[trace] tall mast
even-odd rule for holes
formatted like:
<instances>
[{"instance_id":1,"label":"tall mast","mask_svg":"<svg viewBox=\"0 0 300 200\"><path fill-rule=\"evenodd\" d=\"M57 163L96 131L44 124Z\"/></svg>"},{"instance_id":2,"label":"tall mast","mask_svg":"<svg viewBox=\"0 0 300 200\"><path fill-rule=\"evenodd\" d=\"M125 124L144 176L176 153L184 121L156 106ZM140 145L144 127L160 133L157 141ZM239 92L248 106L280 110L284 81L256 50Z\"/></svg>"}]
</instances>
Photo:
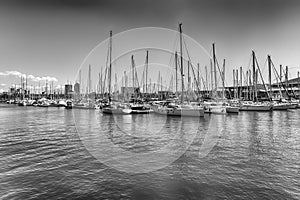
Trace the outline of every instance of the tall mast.
<instances>
[{"instance_id":1,"label":"tall mast","mask_svg":"<svg viewBox=\"0 0 300 200\"><path fill-rule=\"evenodd\" d=\"M225 60L224 58L223 63L222 78L222 87L223 85L222 90L222 98L224 101L225 97Z\"/></svg>"},{"instance_id":2,"label":"tall mast","mask_svg":"<svg viewBox=\"0 0 300 200\"><path fill-rule=\"evenodd\" d=\"M148 51L147 49L146 60L146 73L145 71L146 81L145 79L146 83L145 85L146 89L146 93L148 93L148 89L147 85L148 79L148 62L149 62L148 58L149 60L148 55Z\"/></svg>"},{"instance_id":3,"label":"tall mast","mask_svg":"<svg viewBox=\"0 0 300 200\"><path fill-rule=\"evenodd\" d=\"M81 68L79 71L79 84L82 91L82 86L81 77ZM81 94L83 92L81 91L80 91Z\"/></svg>"},{"instance_id":4,"label":"tall mast","mask_svg":"<svg viewBox=\"0 0 300 200\"><path fill-rule=\"evenodd\" d=\"M188 74L187 79L188 77L188 83L187 92L189 93L191 85L190 74L190 64L189 60L187 64L188 70Z\"/></svg>"},{"instance_id":5,"label":"tall mast","mask_svg":"<svg viewBox=\"0 0 300 200\"><path fill-rule=\"evenodd\" d=\"M111 81L112 65L112 31L110 31L110 35L109 48L109 76L108 74L109 78L109 94L108 92L109 96L109 102L111 99Z\"/></svg>"},{"instance_id":6,"label":"tall mast","mask_svg":"<svg viewBox=\"0 0 300 200\"><path fill-rule=\"evenodd\" d=\"M252 51L252 61L253 61L252 65L253 69L252 68L253 74L253 101L254 101L258 100L256 98L257 95L256 90L256 83L257 85L256 78L256 74L255 59L255 53L256 52Z\"/></svg>"},{"instance_id":7,"label":"tall mast","mask_svg":"<svg viewBox=\"0 0 300 200\"><path fill-rule=\"evenodd\" d=\"M103 92L103 79L102 81L103 77L103 73L102 68L101 66L100 80L100 96L102 96Z\"/></svg>"},{"instance_id":8,"label":"tall mast","mask_svg":"<svg viewBox=\"0 0 300 200\"><path fill-rule=\"evenodd\" d=\"M27 75L25 75L25 85L26 83L25 92L25 97L26 99L26 94L28 94L27 81Z\"/></svg>"},{"instance_id":9,"label":"tall mast","mask_svg":"<svg viewBox=\"0 0 300 200\"><path fill-rule=\"evenodd\" d=\"M300 90L300 72L298 71L297 73L298 77L297 75L298 79L298 98L300 98L299 94Z\"/></svg>"},{"instance_id":10,"label":"tall mast","mask_svg":"<svg viewBox=\"0 0 300 200\"><path fill-rule=\"evenodd\" d=\"M251 100L252 91L251 88L252 83L251 79L252 81L251 74L251 70L249 70L248 78L249 84L248 85L249 95L249 99L247 100Z\"/></svg>"},{"instance_id":11,"label":"tall mast","mask_svg":"<svg viewBox=\"0 0 300 200\"><path fill-rule=\"evenodd\" d=\"M239 98L239 82L238 79L239 81L238 76L238 69L236 69L236 98Z\"/></svg>"},{"instance_id":12,"label":"tall mast","mask_svg":"<svg viewBox=\"0 0 300 200\"><path fill-rule=\"evenodd\" d=\"M131 58L132 70L132 85L134 91L135 83L135 76L134 61L134 57L132 54Z\"/></svg>"},{"instance_id":13,"label":"tall mast","mask_svg":"<svg viewBox=\"0 0 300 200\"><path fill-rule=\"evenodd\" d=\"M206 94L208 91L208 84L209 86L208 81L208 73L207 66L205 66L205 79L207 91Z\"/></svg>"},{"instance_id":14,"label":"tall mast","mask_svg":"<svg viewBox=\"0 0 300 200\"><path fill-rule=\"evenodd\" d=\"M91 65L89 65L88 78L88 97L91 92L91 86L92 88L91 83Z\"/></svg>"},{"instance_id":15,"label":"tall mast","mask_svg":"<svg viewBox=\"0 0 300 200\"><path fill-rule=\"evenodd\" d=\"M289 93L288 77L288 66L286 66L285 75L285 81L286 87Z\"/></svg>"},{"instance_id":16,"label":"tall mast","mask_svg":"<svg viewBox=\"0 0 300 200\"><path fill-rule=\"evenodd\" d=\"M279 81L282 85L282 66L280 63L280 67L279 71L280 69L279 76ZM281 97L282 99L281 85L280 86L280 91Z\"/></svg>"},{"instance_id":17,"label":"tall mast","mask_svg":"<svg viewBox=\"0 0 300 200\"><path fill-rule=\"evenodd\" d=\"M215 95L217 94L217 72L216 74L217 71L216 66L216 62L215 47L215 43L211 44L213 45L213 65L214 75L214 79L215 87L214 85Z\"/></svg>"},{"instance_id":18,"label":"tall mast","mask_svg":"<svg viewBox=\"0 0 300 200\"><path fill-rule=\"evenodd\" d=\"M126 71L124 71L125 83L124 97L124 99L127 99L128 93L127 86L128 88L128 78L126 74Z\"/></svg>"},{"instance_id":19,"label":"tall mast","mask_svg":"<svg viewBox=\"0 0 300 200\"><path fill-rule=\"evenodd\" d=\"M271 73L272 69L271 62L271 58L269 54L268 56L268 64L269 78L269 86L271 101L272 99L272 82Z\"/></svg>"},{"instance_id":20,"label":"tall mast","mask_svg":"<svg viewBox=\"0 0 300 200\"><path fill-rule=\"evenodd\" d=\"M178 88L178 81L177 83L178 79L177 73L178 67L178 59L177 50L175 53L175 88L176 86L175 92L177 96Z\"/></svg>"},{"instance_id":21,"label":"tall mast","mask_svg":"<svg viewBox=\"0 0 300 200\"><path fill-rule=\"evenodd\" d=\"M236 95L235 90L235 69L233 69L233 95L234 99L236 96L235 93Z\"/></svg>"},{"instance_id":22,"label":"tall mast","mask_svg":"<svg viewBox=\"0 0 300 200\"><path fill-rule=\"evenodd\" d=\"M182 23L179 24L180 38L180 55L181 71L181 77L182 81L180 82L182 82L181 91L181 103L183 103L184 91L184 74L183 67L184 69L183 62L183 58L182 43Z\"/></svg>"},{"instance_id":23,"label":"tall mast","mask_svg":"<svg viewBox=\"0 0 300 200\"><path fill-rule=\"evenodd\" d=\"M245 100L246 98L248 101L249 97L248 94L249 96L249 89L248 91L249 87L249 81L248 83L249 79L248 76L249 78L249 73L247 69L246 74L246 81L245 79L246 85L246 93Z\"/></svg>"},{"instance_id":24,"label":"tall mast","mask_svg":"<svg viewBox=\"0 0 300 200\"><path fill-rule=\"evenodd\" d=\"M160 80L161 80L160 76L160 72L159 70L158 77L157 88L157 92L159 92L160 86Z\"/></svg>"},{"instance_id":25,"label":"tall mast","mask_svg":"<svg viewBox=\"0 0 300 200\"><path fill-rule=\"evenodd\" d=\"M242 83L243 85L242 80L243 74L242 67L240 67L240 95L239 95L241 99L242 97Z\"/></svg>"},{"instance_id":26,"label":"tall mast","mask_svg":"<svg viewBox=\"0 0 300 200\"><path fill-rule=\"evenodd\" d=\"M198 62L197 67L197 79L199 86L199 91L201 89L201 85L200 76L200 65Z\"/></svg>"},{"instance_id":27,"label":"tall mast","mask_svg":"<svg viewBox=\"0 0 300 200\"><path fill-rule=\"evenodd\" d=\"M213 66L211 58L210 60L211 74L211 97L213 97L213 79L214 81L213 74Z\"/></svg>"}]
</instances>

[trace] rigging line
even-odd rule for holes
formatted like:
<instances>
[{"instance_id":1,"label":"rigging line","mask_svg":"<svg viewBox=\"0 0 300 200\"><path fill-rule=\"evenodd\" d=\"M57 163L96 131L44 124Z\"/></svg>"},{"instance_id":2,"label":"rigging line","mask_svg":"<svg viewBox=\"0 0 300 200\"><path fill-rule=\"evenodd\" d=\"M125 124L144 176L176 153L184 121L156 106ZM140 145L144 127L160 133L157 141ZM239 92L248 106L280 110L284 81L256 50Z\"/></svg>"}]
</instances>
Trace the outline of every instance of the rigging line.
<instances>
[{"instance_id":1,"label":"rigging line","mask_svg":"<svg viewBox=\"0 0 300 200\"><path fill-rule=\"evenodd\" d=\"M192 65L191 59L189 53L187 49L187 46L185 42L185 40L183 37L184 46L189 60L191 67L194 77L196 84L198 92L200 95L200 90L198 81L197 81L195 73L193 67L193 63Z\"/></svg>"},{"instance_id":2,"label":"rigging line","mask_svg":"<svg viewBox=\"0 0 300 200\"><path fill-rule=\"evenodd\" d=\"M276 69L272 60L271 59L271 64L272 64L274 71L275 69L276 74L279 78L280 83L284 89L289 98L290 98L290 96L287 89L286 88L281 79L279 76L279 75Z\"/></svg>"},{"instance_id":3,"label":"rigging line","mask_svg":"<svg viewBox=\"0 0 300 200\"><path fill-rule=\"evenodd\" d=\"M108 68L109 56L109 51L110 53L109 49L110 51L109 46L108 44L107 55L106 62L105 67L106 65L104 72L105 70L104 75L104 79L103 88L103 92L105 92L106 77L108 72Z\"/></svg>"},{"instance_id":4,"label":"rigging line","mask_svg":"<svg viewBox=\"0 0 300 200\"><path fill-rule=\"evenodd\" d=\"M271 100L271 99L266 87L265 83L263 79L263 77L259 66L256 56L255 59L256 65L258 70L263 84L266 92L267 92L267 95L270 102Z\"/></svg>"},{"instance_id":5,"label":"rigging line","mask_svg":"<svg viewBox=\"0 0 300 200\"><path fill-rule=\"evenodd\" d=\"M193 71L194 78L196 81L195 80L197 88L197 89L200 95L200 89L198 81L196 78L195 72L194 71L192 62L188 51L186 43L184 38L183 37L184 46L187 53L188 58L191 65L192 73Z\"/></svg>"},{"instance_id":6,"label":"rigging line","mask_svg":"<svg viewBox=\"0 0 300 200\"><path fill-rule=\"evenodd\" d=\"M179 31L176 35L175 43L174 44L171 52L171 56L169 62L168 61L169 66L173 66L171 64L171 61L173 65L174 59L173 60L174 53L173 52L177 51L177 47L179 42Z\"/></svg>"},{"instance_id":7,"label":"rigging line","mask_svg":"<svg viewBox=\"0 0 300 200\"><path fill-rule=\"evenodd\" d=\"M291 87L292 92L294 96L295 98L296 96L294 92L292 85ZM289 70L288 76L289 75L291 75Z\"/></svg>"}]
</instances>

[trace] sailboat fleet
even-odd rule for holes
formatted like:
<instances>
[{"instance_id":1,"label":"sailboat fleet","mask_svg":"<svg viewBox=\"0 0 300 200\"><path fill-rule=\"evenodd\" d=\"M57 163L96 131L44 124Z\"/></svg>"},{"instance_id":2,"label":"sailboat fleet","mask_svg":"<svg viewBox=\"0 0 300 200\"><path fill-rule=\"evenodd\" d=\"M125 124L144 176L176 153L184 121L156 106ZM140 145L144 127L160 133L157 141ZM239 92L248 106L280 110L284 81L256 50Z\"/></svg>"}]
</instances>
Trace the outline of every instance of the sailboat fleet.
<instances>
[{"instance_id":1,"label":"sailboat fleet","mask_svg":"<svg viewBox=\"0 0 300 200\"><path fill-rule=\"evenodd\" d=\"M269 81L268 85L265 83L254 50L251 55L252 65L252 77L251 70L247 71L246 78L247 85L244 89L240 88L240 92L244 92L244 95L235 95L239 92L234 83L234 96L229 92L225 90L225 58L223 61L223 66L220 67L217 60L215 44L212 44L212 56L210 60L211 76L211 90L202 92L200 90L200 86L201 80L199 72L199 63L198 66L198 75L197 77L189 57L187 61L184 58L183 46L186 45L184 41L182 30L182 24L179 24L179 51L174 51L176 75L175 73L176 90L173 96L166 98L154 99L156 98L145 98L139 91L140 87L136 70L134 56L131 56L131 71L132 84L130 87L132 91L126 99L124 94L124 100L114 98L112 80L112 53L113 49L112 40L112 31L109 32L108 55L108 64L105 73L105 78L107 86L107 92L103 92L105 86L101 86L102 99L96 101L88 95L91 93L91 66L89 65L88 72L87 95L76 100L61 100L54 102L44 98L38 101L28 100L23 100L19 102L19 106L24 106L33 105L41 107L50 107L54 105L58 107L62 106L71 109L97 109L101 110L103 114L117 114L121 115L136 114L148 114L152 113L169 116L175 116L202 117L206 114L223 114L238 113L241 111L261 111L284 110L292 109L300 107L299 101L292 99L296 96L287 90L287 85L283 83L281 74L282 70L280 65L280 76L275 67L269 55L267 58L269 77ZM149 52L147 49L146 54L145 69L143 75L143 80L145 83L144 93L149 94L150 87L148 83L149 57ZM280 91L276 98L273 94L272 87L272 71L276 78L278 87ZM267 98L263 101L258 96L258 81L260 79ZM193 82L195 88L192 92L195 97L191 98L191 73L194 77ZM205 66L206 76L206 81L202 78L203 84L209 84L207 78L207 69ZM159 73L157 88L159 88L159 82L162 86L162 78ZM124 93L127 93L129 86L125 83ZM232 73L235 82L235 75L238 75L238 69ZM222 83L221 88L218 84L218 77ZM125 82L129 80L125 71ZM185 74L184 69L187 69L187 77ZM284 99L284 92L288 99ZM104 82L101 74L101 83ZM242 67L240 73L242 78ZM173 75L171 80L173 81Z\"/></svg>"}]
</instances>

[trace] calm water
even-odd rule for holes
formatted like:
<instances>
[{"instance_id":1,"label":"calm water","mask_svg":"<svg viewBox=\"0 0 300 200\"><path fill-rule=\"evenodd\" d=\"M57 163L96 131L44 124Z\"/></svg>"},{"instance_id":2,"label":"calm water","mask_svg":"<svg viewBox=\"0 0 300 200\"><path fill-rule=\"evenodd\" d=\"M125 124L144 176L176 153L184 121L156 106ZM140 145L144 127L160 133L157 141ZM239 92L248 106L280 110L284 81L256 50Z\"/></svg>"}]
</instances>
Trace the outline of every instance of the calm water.
<instances>
[{"instance_id":1,"label":"calm water","mask_svg":"<svg viewBox=\"0 0 300 200\"><path fill-rule=\"evenodd\" d=\"M300 199L300 110L282 111L267 113L243 112L237 115L219 116L207 116L203 119L168 117L156 115L116 116L102 115L99 111L77 110L68 110L61 108L41 108L0 105L0 199L184 199ZM211 135L215 143L207 156L200 156L205 139ZM209 132L217 125L223 127L218 135ZM142 170L148 170L148 173L134 174L135 169L137 173ZM147 160L146 165L138 165L143 160ZM168 158L175 161L167 165ZM164 167L154 171L150 169ZM115 147L107 146L108 142ZM117 150L123 150L120 154Z\"/></svg>"}]
</instances>

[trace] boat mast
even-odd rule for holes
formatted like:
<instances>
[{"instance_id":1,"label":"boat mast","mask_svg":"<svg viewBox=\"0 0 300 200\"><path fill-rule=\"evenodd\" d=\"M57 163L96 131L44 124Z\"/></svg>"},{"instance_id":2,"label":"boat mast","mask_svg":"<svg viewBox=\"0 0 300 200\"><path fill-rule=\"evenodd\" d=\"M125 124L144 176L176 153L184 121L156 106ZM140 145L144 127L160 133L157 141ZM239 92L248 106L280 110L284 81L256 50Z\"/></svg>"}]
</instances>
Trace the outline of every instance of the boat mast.
<instances>
[{"instance_id":1,"label":"boat mast","mask_svg":"<svg viewBox=\"0 0 300 200\"><path fill-rule=\"evenodd\" d=\"M253 73L253 99L251 100L256 101L257 101L257 97L256 86L256 75L255 60L255 53L256 52L252 51L252 59L253 63L252 61L253 71L252 69Z\"/></svg>"},{"instance_id":2,"label":"boat mast","mask_svg":"<svg viewBox=\"0 0 300 200\"><path fill-rule=\"evenodd\" d=\"M149 53L147 49L146 62L146 93L148 93L148 85L147 87L148 81L148 70L149 56L148 58L149 54L148 56Z\"/></svg>"},{"instance_id":3,"label":"boat mast","mask_svg":"<svg viewBox=\"0 0 300 200\"><path fill-rule=\"evenodd\" d=\"M89 65L88 78L88 98L91 92L91 65Z\"/></svg>"},{"instance_id":4,"label":"boat mast","mask_svg":"<svg viewBox=\"0 0 300 200\"><path fill-rule=\"evenodd\" d=\"M178 65L178 59L177 50L175 53L175 73L176 71L175 76L175 86L176 88L175 91L176 96L178 92L178 81L177 83L178 79L177 75Z\"/></svg>"},{"instance_id":5,"label":"boat mast","mask_svg":"<svg viewBox=\"0 0 300 200\"><path fill-rule=\"evenodd\" d=\"M132 70L132 84L134 96L135 96L135 76L134 61L134 57L132 54L131 58Z\"/></svg>"},{"instance_id":6,"label":"boat mast","mask_svg":"<svg viewBox=\"0 0 300 200\"><path fill-rule=\"evenodd\" d=\"M238 74L238 69L236 69L236 98L239 99L239 84L238 77L239 79Z\"/></svg>"},{"instance_id":7,"label":"boat mast","mask_svg":"<svg viewBox=\"0 0 300 200\"><path fill-rule=\"evenodd\" d=\"M223 60L223 64L222 77L223 77L222 80L222 87L223 85L222 90L222 98L224 101L225 97L225 59Z\"/></svg>"},{"instance_id":8,"label":"boat mast","mask_svg":"<svg viewBox=\"0 0 300 200\"><path fill-rule=\"evenodd\" d=\"M200 94L201 85L200 76L200 65L198 62L197 67L197 79L199 86L199 96Z\"/></svg>"},{"instance_id":9,"label":"boat mast","mask_svg":"<svg viewBox=\"0 0 300 200\"><path fill-rule=\"evenodd\" d=\"M300 72L299 71L297 72L298 78L298 100L300 98L299 95L300 87L299 89L300 85Z\"/></svg>"},{"instance_id":10,"label":"boat mast","mask_svg":"<svg viewBox=\"0 0 300 200\"><path fill-rule=\"evenodd\" d=\"M214 88L215 93L214 91L214 94L216 98L217 96L217 75L216 71L217 72L216 66L216 62L215 47L215 43L212 44L213 48L213 63L214 77L214 85L215 83Z\"/></svg>"},{"instance_id":11,"label":"boat mast","mask_svg":"<svg viewBox=\"0 0 300 200\"><path fill-rule=\"evenodd\" d=\"M210 65L211 71L210 76L211 74L211 80L210 78L211 82L211 89L210 87L211 91L211 99L213 96L213 66L211 58L210 61Z\"/></svg>"},{"instance_id":12,"label":"boat mast","mask_svg":"<svg viewBox=\"0 0 300 200\"><path fill-rule=\"evenodd\" d=\"M249 77L248 79L249 75L249 71L247 69L246 74L246 81L245 79L246 87L246 92L245 99L247 99L248 101L249 97Z\"/></svg>"},{"instance_id":13,"label":"boat mast","mask_svg":"<svg viewBox=\"0 0 300 200\"><path fill-rule=\"evenodd\" d=\"M233 69L233 98L237 97L235 95L235 69Z\"/></svg>"},{"instance_id":14,"label":"boat mast","mask_svg":"<svg viewBox=\"0 0 300 200\"><path fill-rule=\"evenodd\" d=\"M103 98L102 96L103 92L103 85L102 87L103 83L103 79L102 81L103 73L102 68L101 66L100 80L100 97Z\"/></svg>"},{"instance_id":15,"label":"boat mast","mask_svg":"<svg viewBox=\"0 0 300 200\"><path fill-rule=\"evenodd\" d=\"M109 103L111 100L111 81L112 65L112 31L110 31L110 35L109 48L109 91L108 96L109 94Z\"/></svg>"},{"instance_id":16,"label":"boat mast","mask_svg":"<svg viewBox=\"0 0 300 200\"><path fill-rule=\"evenodd\" d=\"M189 60L187 64L188 70L188 77L187 75L188 81L187 94L187 98L189 102L190 89L191 87L190 72L190 62Z\"/></svg>"},{"instance_id":17,"label":"boat mast","mask_svg":"<svg viewBox=\"0 0 300 200\"><path fill-rule=\"evenodd\" d=\"M280 75L279 80L282 85L282 65L280 65ZM280 89L281 99L282 97L281 84L280 86Z\"/></svg>"},{"instance_id":18,"label":"boat mast","mask_svg":"<svg viewBox=\"0 0 300 200\"><path fill-rule=\"evenodd\" d=\"M206 96L208 96L209 85L208 80L208 73L207 66L205 66L205 75L206 89Z\"/></svg>"},{"instance_id":19,"label":"boat mast","mask_svg":"<svg viewBox=\"0 0 300 200\"><path fill-rule=\"evenodd\" d=\"M180 55L181 71L181 77L182 81L180 82L182 82L181 91L181 103L183 103L184 91L184 76L183 72L184 74L183 69L183 58L182 43L182 23L179 24L180 38Z\"/></svg>"},{"instance_id":20,"label":"boat mast","mask_svg":"<svg viewBox=\"0 0 300 200\"><path fill-rule=\"evenodd\" d=\"M271 62L271 58L269 54L267 58L268 58L268 64L269 78L269 84L270 96L271 101L272 99L272 82L271 73L272 69Z\"/></svg>"},{"instance_id":21,"label":"boat mast","mask_svg":"<svg viewBox=\"0 0 300 200\"><path fill-rule=\"evenodd\" d=\"M242 98L242 90L243 86L242 88L243 82L242 83L243 77L242 79L243 75L243 71L241 66L240 69L240 94L239 92L240 96L239 94L240 98Z\"/></svg>"}]
</instances>

